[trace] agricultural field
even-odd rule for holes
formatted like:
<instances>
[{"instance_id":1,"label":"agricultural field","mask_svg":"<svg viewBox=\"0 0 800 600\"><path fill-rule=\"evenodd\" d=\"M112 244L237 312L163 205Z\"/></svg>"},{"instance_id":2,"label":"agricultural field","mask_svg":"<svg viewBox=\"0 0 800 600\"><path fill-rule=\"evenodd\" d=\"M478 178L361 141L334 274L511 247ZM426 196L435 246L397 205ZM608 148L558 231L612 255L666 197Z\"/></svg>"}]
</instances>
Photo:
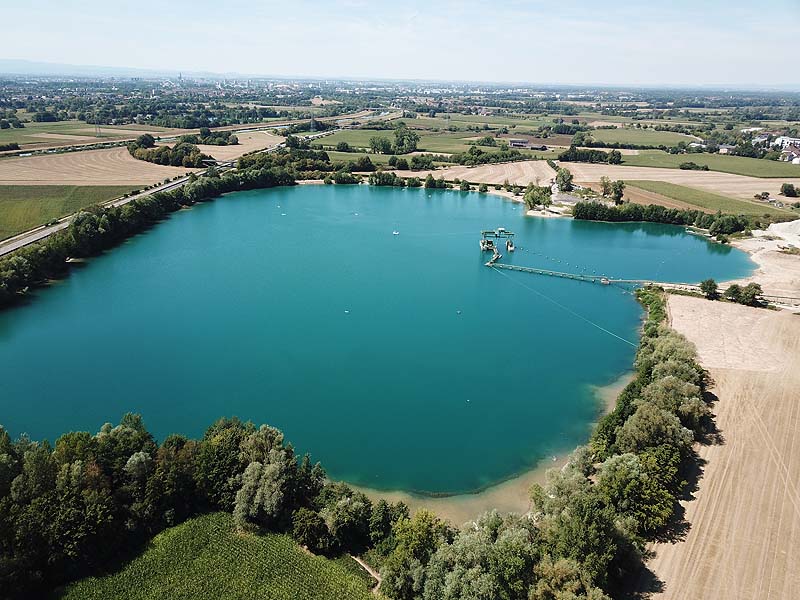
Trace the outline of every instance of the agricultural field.
<instances>
[{"instance_id":1,"label":"agricultural field","mask_svg":"<svg viewBox=\"0 0 800 600\"><path fill-rule=\"evenodd\" d=\"M665 131L657 131L650 129L622 128L615 128L613 129L601 129L590 131L590 135L598 142L605 143L614 143L659 146L661 145L670 146L674 146L682 141L687 143L698 140L695 137L673 132Z\"/></svg>"},{"instance_id":2,"label":"agricultural field","mask_svg":"<svg viewBox=\"0 0 800 600\"><path fill-rule=\"evenodd\" d=\"M114 199L132 190L130 186L60 186L56 185L34 186L10 185L12 186L0 186L0 239L4 239L39 226L88 206Z\"/></svg>"},{"instance_id":3,"label":"agricultural field","mask_svg":"<svg viewBox=\"0 0 800 600\"><path fill-rule=\"evenodd\" d=\"M64 146L74 144L87 144L131 138L146 132L156 135L162 132L175 132L166 128L145 125L101 126L99 136L95 135L95 126L81 121L68 121L46 122L39 123L35 122L25 123L25 127L20 129L14 128L0 130L0 144L16 142L20 145L22 150L31 150L53 146Z\"/></svg>"},{"instance_id":4,"label":"agricultural field","mask_svg":"<svg viewBox=\"0 0 800 600\"><path fill-rule=\"evenodd\" d=\"M730 198L709 192L666 182L638 180L626 180L626 185L637 188L676 200L683 204L709 212L721 211L729 213L759 216L766 215L791 218L792 214L789 210L782 210L766 204Z\"/></svg>"},{"instance_id":5,"label":"agricultural field","mask_svg":"<svg viewBox=\"0 0 800 600\"><path fill-rule=\"evenodd\" d=\"M59 154L47 154L28 157L0 158L0 185L60 185L83 186L134 186L151 184L198 170L181 167L162 166L133 158L125 147L118 147L110 149L89 150Z\"/></svg>"},{"instance_id":6,"label":"agricultural field","mask_svg":"<svg viewBox=\"0 0 800 600\"><path fill-rule=\"evenodd\" d=\"M102 577L86 578L67 587L59 597L63 600L163 600L205 600L251 599L276 600L369 600L374 598L363 575L356 574L349 558L331 560L306 554L288 536L273 534L259 536L236 533L230 514L216 513L193 519L163 532L155 537L144 552L117 571Z\"/></svg>"},{"instance_id":7,"label":"agricultural field","mask_svg":"<svg viewBox=\"0 0 800 600\"><path fill-rule=\"evenodd\" d=\"M692 161L699 165L707 165L710 170L754 177L769 178L776 178L781 177L796 178L800 177L800 166L785 162L735 156L705 153L673 155L659 150L643 151L637 155L623 157L623 164L631 166L670 168L677 169L681 163Z\"/></svg>"},{"instance_id":8,"label":"agricultural field","mask_svg":"<svg viewBox=\"0 0 800 600\"><path fill-rule=\"evenodd\" d=\"M698 171L663 168L650 168L638 166L597 164L570 162L560 164L573 172L575 181L579 183L598 183L603 175L615 180L633 181L638 180L666 182L705 191L727 197L751 201L755 194L767 193L774 197L778 197L782 183L790 183L800 187L800 177L790 178L761 178L714 171ZM623 156L624 161L638 158L638 156Z\"/></svg>"}]
</instances>

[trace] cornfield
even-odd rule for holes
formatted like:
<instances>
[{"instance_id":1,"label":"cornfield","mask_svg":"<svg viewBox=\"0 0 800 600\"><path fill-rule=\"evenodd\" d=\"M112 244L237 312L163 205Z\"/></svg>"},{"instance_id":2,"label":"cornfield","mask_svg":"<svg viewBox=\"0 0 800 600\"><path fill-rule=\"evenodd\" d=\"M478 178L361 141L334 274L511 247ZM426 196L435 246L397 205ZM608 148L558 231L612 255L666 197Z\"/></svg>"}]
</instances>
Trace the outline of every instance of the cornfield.
<instances>
[{"instance_id":1,"label":"cornfield","mask_svg":"<svg viewBox=\"0 0 800 600\"><path fill-rule=\"evenodd\" d=\"M334 561L305 554L289 536L271 534L259 536L236 533L229 513L215 513L193 519L163 532L154 538L147 549L118 572L101 577L86 578L68 586L61 598L68 600L114 599L119 600L161 600L165 598L195 600L263 599L268 600L374 600L365 578L345 562L348 557Z\"/></svg>"}]
</instances>

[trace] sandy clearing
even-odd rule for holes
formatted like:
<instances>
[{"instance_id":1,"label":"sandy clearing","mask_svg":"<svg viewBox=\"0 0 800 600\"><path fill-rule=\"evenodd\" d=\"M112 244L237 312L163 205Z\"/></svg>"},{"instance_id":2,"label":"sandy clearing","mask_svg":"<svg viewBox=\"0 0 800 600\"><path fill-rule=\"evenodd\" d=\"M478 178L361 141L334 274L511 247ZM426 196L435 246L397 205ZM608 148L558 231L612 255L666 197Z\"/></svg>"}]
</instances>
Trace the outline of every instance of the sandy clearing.
<instances>
[{"instance_id":1,"label":"sandy clearing","mask_svg":"<svg viewBox=\"0 0 800 600\"><path fill-rule=\"evenodd\" d=\"M703 190L723 195L751 200L755 194L767 191L777 197L782 183L789 182L800 186L800 179L758 178L712 171L688 171L676 169L596 164L570 162L562 164L572 172L576 181L598 182L603 175L612 179L661 181Z\"/></svg>"},{"instance_id":2,"label":"sandy clearing","mask_svg":"<svg viewBox=\"0 0 800 600\"><path fill-rule=\"evenodd\" d=\"M239 144L228 146L222 146L199 144L198 147L202 152L211 156L217 160L224 161L232 160L252 151L260 150L275 146L285 140L284 137L275 135L266 131L248 131L235 134L239 140ZM174 140L157 144L171 146L175 144Z\"/></svg>"},{"instance_id":3,"label":"sandy clearing","mask_svg":"<svg viewBox=\"0 0 800 600\"><path fill-rule=\"evenodd\" d=\"M506 180L513 184L526 185L539 179L541 184L545 184L555 177L555 173L544 160L535 160L489 165L481 165L473 167L459 166L445 168L432 171L410 172L398 172L398 174L407 176L413 175L424 179L430 173L435 178L443 177L448 180L452 180L456 178L465 179L471 182L482 182L494 184L501 184Z\"/></svg>"},{"instance_id":4,"label":"sandy clearing","mask_svg":"<svg viewBox=\"0 0 800 600\"><path fill-rule=\"evenodd\" d=\"M592 121L587 124L591 127L607 127L622 128L624 124L619 122L596 120L597 121Z\"/></svg>"},{"instance_id":5,"label":"sandy clearing","mask_svg":"<svg viewBox=\"0 0 800 600\"><path fill-rule=\"evenodd\" d=\"M133 158L125 147L16 158L0 160L0 185L139 185L156 183L165 179L185 174L196 169L190 169L157 165Z\"/></svg>"},{"instance_id":6,"label":"sandy clearing","mask_svg":"<svg viewBox=\"0 0 800 600\"><path fill-rule=\"evenodd\" d=\"M738 239L733 241L733 245L749 253L751 258L758 266L750 277L743 279L725 282L720 285L723 289L732 283L737 283L741 285L754 281L760 284L765 294L777 296L800 297L800 256L783 253L780 249L789 245L783 240L772 240L762 237L763 232L756 231L753 238ZM768 233L772 233L771 226Z\"/></svg>"},{"instance_id":7,"label":"sandy clearing","mask_svg":"<svg viewBox=\"0 0 800 600\"><path fill-rule=\"evenodd\" d=\"M757 599L772 600L796 598L800 583L800 403L800 319L795 315L681 296L669 296L669 308L673 326L697 346L700 361L716 382L713 390L719 399L714 408L718 427L725 442L698 448L700 456L706 463L694 500L685 503L686 519L691 525L684 541L654 544L655 557L647 564L664 588L652 598L696 598L706 600Z\"/></svg>"}]
</instances>

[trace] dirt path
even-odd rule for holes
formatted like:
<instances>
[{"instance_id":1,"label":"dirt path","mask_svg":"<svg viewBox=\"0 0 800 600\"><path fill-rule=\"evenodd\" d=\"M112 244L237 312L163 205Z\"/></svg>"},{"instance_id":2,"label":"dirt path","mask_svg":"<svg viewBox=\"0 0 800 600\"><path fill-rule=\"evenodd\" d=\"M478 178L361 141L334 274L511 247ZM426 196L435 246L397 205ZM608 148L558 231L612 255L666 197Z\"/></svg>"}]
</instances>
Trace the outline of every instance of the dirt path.
<instances>
[{"instance_id":1,"label":"dirt path","mask_svg":"<svg viewBox=\"0 0 800 600\"><path fill-rule=\"evenodd\" d=\"M375 579L377 583L372 591L377 596L382 582L382 578L378 572L376 571L364 561L360 558L351 554L349 556L354 560L368 573Z\"/></svg>"},{"instance_id":2,"label":"dirt path","mask_svg":"<svg viewBox=\"0 0 800 600\"><path fill-rule=\"evenodd\" d=\"M745 599L774 600L796 598L800 587L800 316L681 296L670 296L669 303L672 326L696 344L700 363L708 369L715 382L713 390L719 399L713 408L723 443L699 447L699 454L706 466L693 500L684 503L690 528L683 542L654 544L655 557L647 564L664 588L652 598L720 600Z\"/></svg>"}]
</instances>

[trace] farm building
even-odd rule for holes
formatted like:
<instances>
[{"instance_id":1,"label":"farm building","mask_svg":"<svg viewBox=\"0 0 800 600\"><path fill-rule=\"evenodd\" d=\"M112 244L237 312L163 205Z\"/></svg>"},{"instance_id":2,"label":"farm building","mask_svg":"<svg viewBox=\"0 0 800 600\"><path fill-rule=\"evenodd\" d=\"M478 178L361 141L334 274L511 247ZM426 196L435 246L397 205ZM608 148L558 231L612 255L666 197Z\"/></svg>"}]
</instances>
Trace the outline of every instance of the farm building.
<instances>
[{"instance_id":1,"label":"farm building","mask_svg":"<svg viewBox=\"0 0 800 600\"><path fill-rule=\"evenodd\" d=\"M781 160L786 162L790 162L793 164L800 164L800 147L790 145L785 148L781 153Z\"/></svg>"},{"instance_id":2,"label":"farm building","mask_svg":"<svg viewBox=\"0 0 800 600\"><path fill-rule=\"evenodd\" d=\"M720 144L719 147L719 154L730 154L737 147L730 145L724 144Z\"/></svg>"},{"instance_id":3,"label":"farm building","mask_svg":"<svg viewBox=\"0 0 800 600\"><path fill-rule=\"evenodd\" d=\"M525 148L528 146L528 140L526 139L515 138L511 138L508 140L510 147Z\"/></svg>"}]
</instances>

